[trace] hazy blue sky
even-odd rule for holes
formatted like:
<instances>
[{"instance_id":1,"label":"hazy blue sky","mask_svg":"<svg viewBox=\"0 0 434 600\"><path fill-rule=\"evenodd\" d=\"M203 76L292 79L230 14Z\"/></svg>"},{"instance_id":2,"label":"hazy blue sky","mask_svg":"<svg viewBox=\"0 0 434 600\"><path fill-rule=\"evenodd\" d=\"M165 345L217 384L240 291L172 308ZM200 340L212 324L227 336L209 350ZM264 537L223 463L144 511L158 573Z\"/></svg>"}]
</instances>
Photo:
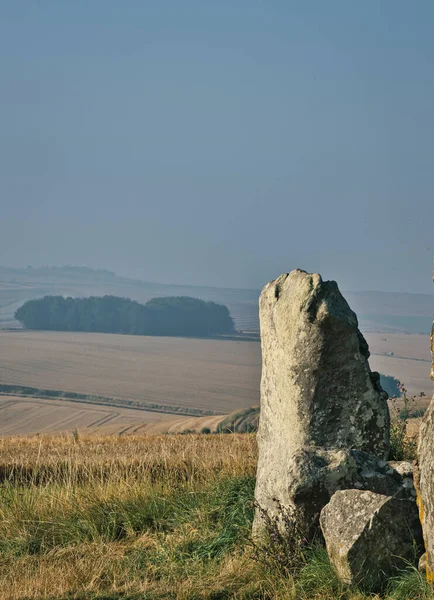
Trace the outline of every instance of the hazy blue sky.
<instances>
[{"instance_id":1,"label":"hazy blue sky","mask_svg":"<svg viewBox=\"0 0 434 600\"><path fill-rule=\"evenodd\" d=\"M154 281L254 288L297 266L337 280L342 288L432 292L430 277L434 245L434 1L430 0L297 0L0 0L0 264L10 266L75 264L112 269L119 273Z\"/></svg>"}]
</instances>

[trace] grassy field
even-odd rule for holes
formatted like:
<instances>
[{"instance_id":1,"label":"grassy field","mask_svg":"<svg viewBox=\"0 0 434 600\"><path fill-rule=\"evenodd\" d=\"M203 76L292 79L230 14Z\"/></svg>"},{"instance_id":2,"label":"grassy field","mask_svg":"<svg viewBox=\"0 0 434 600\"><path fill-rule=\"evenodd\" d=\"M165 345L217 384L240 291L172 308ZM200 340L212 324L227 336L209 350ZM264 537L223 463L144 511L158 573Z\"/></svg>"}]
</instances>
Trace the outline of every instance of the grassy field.
<instances>
[{"instance_id":1,"label":"grassy field","mask_svg":"<svg viewBox=\"0 0 434 600\"><path fill-rule=\"evenodd\" d=\"M183 436L75 437L0 438L0 600L120 600L230 600L354 600L386 598L390 600L426 600L431 597L422 578L412 569L391 580L382 597L343 588L336 580L323 548L316 546L304 549L304 558L296 574L267 548L255 548L250 539L256 464L255 435L187 435Z\"/></svg>"}]
</instances>

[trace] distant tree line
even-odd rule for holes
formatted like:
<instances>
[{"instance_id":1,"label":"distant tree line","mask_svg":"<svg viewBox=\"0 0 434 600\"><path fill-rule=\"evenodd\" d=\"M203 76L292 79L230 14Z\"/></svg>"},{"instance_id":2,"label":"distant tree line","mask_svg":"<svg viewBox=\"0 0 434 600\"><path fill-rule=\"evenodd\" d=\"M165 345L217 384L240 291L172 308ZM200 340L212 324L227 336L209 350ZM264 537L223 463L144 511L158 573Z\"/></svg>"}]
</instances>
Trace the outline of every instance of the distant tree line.
<instances>
[{"instance_id":1,"label":"distant tree line","mask_svg":"<svg viewBox=\"0 0 434 600\"><path fill-rule=\"evenodd\" d=\"M115 333L163 336L197 336L204 337L220 334L235 333L234 323L226 306L189 297L164 297L152 299L144 305L129 299L106 295L102 297L77 298L57 296L46 296L41 299L28 301L16 311L15 317L26 329Z\"/></svg>"}]
</instances>

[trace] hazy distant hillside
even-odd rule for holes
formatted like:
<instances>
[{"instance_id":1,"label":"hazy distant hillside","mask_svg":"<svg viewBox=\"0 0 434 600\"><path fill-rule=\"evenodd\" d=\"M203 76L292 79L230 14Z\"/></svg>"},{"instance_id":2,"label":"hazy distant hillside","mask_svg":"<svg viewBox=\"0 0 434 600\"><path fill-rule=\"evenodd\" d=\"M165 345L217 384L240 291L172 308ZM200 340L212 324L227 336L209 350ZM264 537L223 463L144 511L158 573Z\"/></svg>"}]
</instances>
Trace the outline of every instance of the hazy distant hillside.
<instances>
[{"instance_id":1,"label":"hazy distant hillside","mask_svg":"<svg viewBox=\"0 0 434 600\"><path fill-rule=\"evenodd\" d=\"M25 301L49 295L60 295L76 297L113 295L130 298L143 303L155 297L170 296L190 296L223 304L229 308L237 329L246 329L258 330L257 306L258 290L244 290L172 285L147 282L121 277L109 271L75 267L11 269L0 267L0 327L13 325L12 321L14 313Z\"/></svg>"},{"instance_id":2,"label":"hazy distant hillside","mask_svg":"<svg viewBox=\"0 0 434 600\"><path fill-rule=\"evenodd\" d=\"M420 333L426 334L430 332L434 311L434 295L424 294L398 293L369 291L363 292L343 292L352 309L357 313L361 329L365 331Z\"/></svg>"},{"instance_id":3,"label":"hazy distant hillside","mask_svg":"<svg viewBox=\"0 0 434 600\"><path fill-rule=\"evenodd\" d=\"M77 297L112 295L127 297L140 302L145 302L157 296L190 296L223 304L229 308L237 329L245 331L258 331L258 302L259 290L248 290L162 284L131 279L119 276L108 270L95 270L84 267L67 267L54 267L15 269L0 267L0 328L17 324L12 322L14 313L25 301L48 295L61 295ZM428 333L431 326L434 309L434 295L371 292L344 292L345 296L358 315L361 327L365 331L403 332L414 333Z\"/></svg>"}]
</instances>

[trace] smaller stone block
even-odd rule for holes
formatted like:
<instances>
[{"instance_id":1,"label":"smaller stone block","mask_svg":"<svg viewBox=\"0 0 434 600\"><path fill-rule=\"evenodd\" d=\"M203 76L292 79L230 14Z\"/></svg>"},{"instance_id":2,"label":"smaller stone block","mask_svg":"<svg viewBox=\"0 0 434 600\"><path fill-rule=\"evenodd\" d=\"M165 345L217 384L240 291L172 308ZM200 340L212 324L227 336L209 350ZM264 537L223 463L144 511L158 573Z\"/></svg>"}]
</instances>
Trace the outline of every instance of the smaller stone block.
<instances>
[{"instance_id":1,"label":"smaller stone block","mask_svg":"<svg viewBox=\"0 0 434 600\"><path fill-rule=\"evenodd\" d=\"M348 584L357 584L369 589L381 588L387 577L393 574L396 569L404 567L407 561L412 561L416 566L423 549L422 533L415 501L394 498L368 491L351 489L336 492L321 512L320 523L330 560L337 573L340 580Z\"/></svg>"}]
</instances>

